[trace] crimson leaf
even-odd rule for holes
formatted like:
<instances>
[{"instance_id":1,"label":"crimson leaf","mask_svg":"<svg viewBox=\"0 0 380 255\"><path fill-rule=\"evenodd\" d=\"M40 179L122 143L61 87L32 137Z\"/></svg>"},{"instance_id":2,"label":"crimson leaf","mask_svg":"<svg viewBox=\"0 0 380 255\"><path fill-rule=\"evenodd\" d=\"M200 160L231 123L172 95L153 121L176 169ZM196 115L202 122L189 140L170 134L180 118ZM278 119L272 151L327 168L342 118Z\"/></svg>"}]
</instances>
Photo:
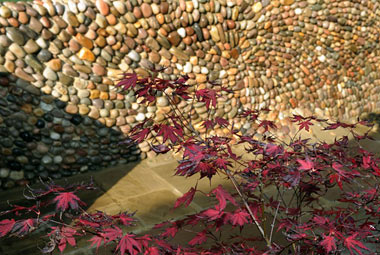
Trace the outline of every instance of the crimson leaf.
<instances>
[{"instance_id":1,"label":"crimson leaf","mask_svg":"<svg viewBox=\"0 0 380 255\"><path fill-rule=\"evenodd\" d=\"M125 90L127 90L132 87L133 88L135 87L138 79L137 78L137 74L135 73L126 73L125 72L124 77L116 86L118 87L122 87Z\"/></svg>"},{"instance_id":2,"label":"crimson leaf","mask_svg":"<svg viewBox=\"0 0 380 255\"><path fill-rule=\"evenodd\" d=\"M11 231L15 223L16 222L12 219L10 220L7 219L0 221L0 237L4 237L5 235Z\"/></svg>"},{"instance_id":3,"label":"crimson leaf","mask_svg":"<svg viewBox=\"0 0 380 255\"><path fill-rule=\"evenodd\" d=\"M123 255L127 252L132 255L139 254L137 253L141 252L141 247L139 243L134 239L135 235L131 234L125 234L121 239L117 247L116 246L116 250L119 250L121 255Z\"/></svg>"},{"instance_id":4,"label":"crimson leaf","mask_svg":"<svg viewBox=\"0 0 380 255\"><path fill-rule=\"evenodd\" d=\"M335 251L337 247L336 246L335 240L334 236L329 235L327 236L323 234L323 239L320 243L320 244L326 251L326 253L330 253L331 251Z\"/></svg>"},{"instance_id":5,"label":"crimson leaf","mask_svg":"<svg viewBox=\"0 0 380 255\"><path fill-rule=\"evenodd\" d=\"M187 208L192 201L194 197L196 191L197 190L192 187L190 190L181 197L177 199L175 203L174 208L178 208L181 204L185 204L185 208L186 206Z\"/></svg>"},{"instance_id":6,"label":"crimson leaf","mask_svg":"<svg viewBox=\"0 0 380 255\"><path fill-rule=\"evenodd\" d=\"M81 203L81 200L72 192L62 192L64 193L60 193L53 201L57 203L57 210L64 211L68 209L69 207L74 210L78 209L78 202Z\"/></svg>"},{"instance_id":7,"label":"crimson leaf","mask_svg":"<svg viewBox=\"0 0 380 255\"><path fill-rule=\"evenodd\" d=\"M98 250L98 249L101 245L102 241L104 241L104 237L100 236L97 236L97 235L93 237L88 241L92 242L90 246L92 247L92 246L96 245L96 250Z\"/></svg>"},{"instance_id":8,"label":"crimson leaf","mask_svg":"<svg viewBox=\"0 0 380 255\"><path fill-rule=\"evenodd\" d=\"M231 222L233 225L237 225L242 226L246 223L248 222L249 214L246 212L239 209L235 211L235 212L231 217Z\"/></svg>"},{"instance_id":9,"label":"crimson leaf","mask_svg":"<svg viewBox=\"0 0 380 255\"><path fill-rule=\"evenodd\" d=\"M358 233L354 233L354 234L346 238L345 237L344 244L349 250L351 255L352 254L356 254L352 251L355 250L359 255L363 254L359 248L367 250L370 250L359 241L355 240L356 236L357 238Z\"/></svg>"},{"instance_id":10,"label":"crimson leaf","mask_svg":"<svg viewBox=\"0 0 380 255\"><path fill-rule=\"evenodd\" d=\"M201 244L203 243L207 240L206 231L205 229L204 231L197 233L197 234L193 239L189 241L189 245L193 246L197 244Z\"/></svg>"},{"instance_id":11,"label":"crimson leaf","mask_svg":"<svg viewBox=\"0 0 380 255\"><path fill-rule=\"evenodd\" d=\"M223 189L222 185L218 185L218 187L213 190L212 193L215 195L219 202L220 210L223 210L226 206L226 200L228 200L233 204L236 206L237 206L237 204L235 200L228 192Z\"/></svg>"}]
</instances>

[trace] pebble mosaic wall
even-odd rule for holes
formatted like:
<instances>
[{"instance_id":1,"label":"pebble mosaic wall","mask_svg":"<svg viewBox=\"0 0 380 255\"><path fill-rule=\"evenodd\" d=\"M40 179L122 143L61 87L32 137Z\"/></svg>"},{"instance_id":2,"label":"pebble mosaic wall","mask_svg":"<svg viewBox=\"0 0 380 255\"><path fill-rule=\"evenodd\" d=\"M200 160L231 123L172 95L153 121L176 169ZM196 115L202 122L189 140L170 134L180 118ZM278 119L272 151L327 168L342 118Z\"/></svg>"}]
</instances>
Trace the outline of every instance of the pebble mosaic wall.
<instances>
[{"instance_id":1,"label":"pebble mosaic wall","mask_svg":"<svg viewBox=\"0 0 380 255\"><path fill-rule=\"evenodd\" d=\"M139 152L151 153L146 143L125 152L114 144L137 123L147 118L162 120L169 109L167 100L161 96L154 105L146 107L138 103L133 93L125 94L119 93L115 86L121 73L134 71L143 77L151 68L167 67L161 77L172 80L183 73L189 75L189 85L199 84L200 88L208 86L207 79L229 86L234 92L224 94L218 101L218 109L213 113L235 122L235 127L244 130L252 128L251 124L236 116L243 109L255 109L267 107L274 111L267 117L279 120L285 129L288 124L286 114L293 112L343 119L356 117L365 112L373 112L379 108L380 76L380 2L376 0L218 0L167 1L159 0L97 1L71 0L59 3L45 0L32 2L0 3L0 71L4 77L0 77L0 144L1 148L0 173L1 187L10 188L16 183L22 183L40 176L60 177L111 163L136 159ZM206 108L200 102L194 109L193 118L199 122L207 116ZM180 102L178 106L186 112L189 106L188 102Z\"/></svg>"}]
</instances>

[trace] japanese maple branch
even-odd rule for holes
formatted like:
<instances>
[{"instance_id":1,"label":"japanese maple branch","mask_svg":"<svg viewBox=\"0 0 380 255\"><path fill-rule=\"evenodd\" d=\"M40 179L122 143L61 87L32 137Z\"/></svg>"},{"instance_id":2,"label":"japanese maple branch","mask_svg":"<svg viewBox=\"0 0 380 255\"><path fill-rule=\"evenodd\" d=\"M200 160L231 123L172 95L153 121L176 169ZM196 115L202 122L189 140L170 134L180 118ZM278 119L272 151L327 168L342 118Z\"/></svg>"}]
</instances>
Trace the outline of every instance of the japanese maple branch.
<instances>
[{"instance_id":1,"label":"japanese maple branch","mask_svg":"<svg viewBox=\"0 0 380 255\"><path fill-rule=\"evenodd\" d=\"M271 229L269 239L269 244L273 243L272 242L272 238L274 229L275 223L278 213L279 207L280 207L280 203L279 201L275 212L275 214L271 225Z\"/></svg>"},{"instance_id":2,"label":"japanese maple branch","mask_svg":"<svg viewBox=\"0 0 380 255\"><path fill-rule=\"evenodd\" d=\"M258 221L254 215L252 211L242 193L238 185L236 180L228 169L225 170L225 171L229 178L232 182L235 188L242 200L244 204L252 219L259 231L261 235L266 242L268 247L270 246L270 242L267 238L263 229L260 225Z\"/></svg>"}]
</instances>

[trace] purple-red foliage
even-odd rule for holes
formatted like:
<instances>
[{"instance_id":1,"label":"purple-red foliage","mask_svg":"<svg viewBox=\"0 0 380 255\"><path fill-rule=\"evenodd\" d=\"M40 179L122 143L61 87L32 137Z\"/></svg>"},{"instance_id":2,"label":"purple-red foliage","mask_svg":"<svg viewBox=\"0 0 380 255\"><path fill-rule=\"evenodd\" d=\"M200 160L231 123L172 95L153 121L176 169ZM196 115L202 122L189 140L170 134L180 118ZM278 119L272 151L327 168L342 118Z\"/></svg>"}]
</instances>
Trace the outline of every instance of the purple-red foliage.
<instances>
[{"instance_id":1,"label":"purple-red foliage","mask_svg":"<svg viewBox=\"0 0 380 255\"><path fill-rule=\"evenodd\" d=\"M137 235L127 229L135 223L134 215L126 212L115 215L108 215L103 212L87 213L77 192L94 188L91 184L62 186L46 182L43 189L28 189L27 199L36 201L35 205L29 206L14 205L7 211L1 213L4 219L0 221L0 237L26 235L42 226L46 226L48 242L41 252L50 253L56 249L63 252L68 245L75 246L77 236L90 236L89 241L97 250L102 246L114 244L115 253L152 255L167 254L340 254L345 251L351 254L376 254L380 235L379 219L380 215L379 159L372 153L361 147L359 141L369 139L368 132L360 136L354 129L359 125L371 126L363 120L353 124L332 122L314 117L293 116L291 120L299 130L283 141L276 136L277 127L274 122L259 118L262 113L267 113L268 109L243 111L238 115L265 132L259 140L254 129L252 134L243 134L225 119L208 114L208 118L196 126L189 114L193 111L195 102L202 102L210 113L218 107L218 98L231 91L217 84L188 93L187 76L173 82L155 77L139 78L137 74L126 74L118 86L125 90L133 90L142 103L152 104L158 95L167 97L172 110L161 123L148 119L132 128L130 138L138 143L147 139L153 151L159 154L171 151L181 151L183 156L175 170L175 175L187 177L197 175L200 179L206 177L212 182L214 176L218 174L230 180L232 188L220 185L208 192L200 191L196 185L175 201L174 208L190 206L196 195L205 195L214 201L213 206L179 220L158 224L155 228L161 231L158 235ZM354 152L348 136L338 137L331 143L302 139L302 134L318 127L324 130L346 129L358 149ZM188 244L176 243L174 238L183 231L189 234ZM178 108L179 99L188 100L190 112L185 112ZM233 151L232 143L244 145L246 157ZM55 213L43 215L40 208L55 207ZM213 131L217 128L230 131L225 136L217 135ZM199 127L204 129L204 135L200 135Z\"/></svg>"}]
</instances>

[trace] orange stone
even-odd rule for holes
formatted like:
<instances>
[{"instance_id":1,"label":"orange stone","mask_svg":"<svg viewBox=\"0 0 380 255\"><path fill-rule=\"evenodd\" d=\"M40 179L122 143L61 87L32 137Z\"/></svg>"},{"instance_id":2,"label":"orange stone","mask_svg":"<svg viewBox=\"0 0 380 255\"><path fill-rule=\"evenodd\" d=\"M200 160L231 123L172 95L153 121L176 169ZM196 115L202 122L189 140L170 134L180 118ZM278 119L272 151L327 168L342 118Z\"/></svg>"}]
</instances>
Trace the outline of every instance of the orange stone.
<instances>
[{"instance_id":1,"label":"orange stone","mask_svg":"<svg viewBox=\"0 0 380 255\"><path fill-rule=\"evenodd\" d=\"M99 98L100 92L99 90L91 90L90 95L90 99L95 99Z\"/></svg>"},{"instance_id":2,"label":"orange stone","mask_svg":"<svg viewBox=\"0 0 380 255\"><path fill-rule=\"evenodd\" d=\"M239 53L237 49L235 48L231 50L230 54L232 58L237 59L239 55Z\"/></svg>"},{"instance_id":3,"label":"orange stone","mask_svg":"<svg viewBox=\"0 0 380 255\"><path fill-rule=\"evenodd\" d=\"M207 76L204 74L196 74L196 82L198 83L202 83L207 81Z\"/></svg>"},{"instance_id":4,"label":"orange stone","mask_svg":"<svg viewBox=\"0 0 380 255\"><path fill-rule=\"evenodd\" d=\"M62 64L61 65L61 60L59 59L54 59L50 60L47 64L53 71L57 71L61 70Z\"/></svg>"},{"instance_id":5,"label":"orange stone","mask_svg":"<svg viewBox=\"0 0 380 255\"><path fill-rule=\"evenodd\" d=\"M296 108L298 104L297 99L293 98L290 98L289 101L290 105L291 103L292 108Z\"/></svg>"},{"instance_id":6,"label":"orange stone","mask_svg":"<svg viewBox=\"0 0 380 255\"><path fill-rule=\"evenodd\" d=\"M109 99L109 94L106 92L100 92L100 94L99 98L103 100L105 100Z\"/></svg>"},{"instance_id":7,"label":"orange stone","mask_svg":"<svg viewBox=\"0 0 380 255\"><path fill-rule=\"evenodd\" d=\"M75 37L78 43L82 45L84 47L88 49L92 49L93 48L93 44L92 41L80 33L77 33L76 37Z\"/></svg>"},{"instance_id":8,"label":"orange stone","mask_svg":"<svg viewBox=\"0 0 380 255\"><path fill-rule=\"evenodd\" d=\"M102 36L98 36L95 41L96 45L100 47L104 47L106 43L106 41L104 37Z\"/></svg>"},{"instance_id":9,"label":"orange stone","mask_svg":"<svg viewBox=\"0 0 380 255\"><path fill-rule=\"evenodd\" d=\"M82 60L86 60L91 62L95 61L95 56L92 51L85 47L84 47L78 52L77 56Z\"/></svg>"},{"instance_id":10,"label":"orange stone","mask_svg":"<svg viewBox=\"0 0 380 255\"><path fill-rule=\"evenodd\" d=\"M116 25L117 21L116 17L112 14L111 14L107 16L106 17L107 22L111 25Z\"/></svg>"}]
</instances>

